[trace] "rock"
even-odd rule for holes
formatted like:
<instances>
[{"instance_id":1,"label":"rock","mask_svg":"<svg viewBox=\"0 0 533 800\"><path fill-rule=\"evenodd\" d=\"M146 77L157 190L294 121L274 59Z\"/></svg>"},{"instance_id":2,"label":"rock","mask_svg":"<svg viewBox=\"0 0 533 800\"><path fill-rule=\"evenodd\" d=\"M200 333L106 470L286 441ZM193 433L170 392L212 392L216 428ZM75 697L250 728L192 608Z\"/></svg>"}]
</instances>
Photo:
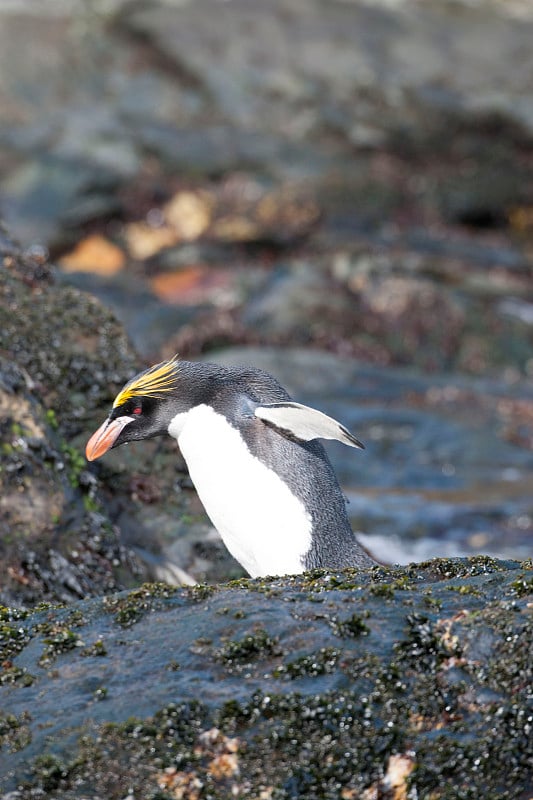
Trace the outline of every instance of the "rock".
<instances>
[{"instance_id":1,"label":"rock","mask_svg":"<svg viewBox=\"0 0 533 800\"><path fill-rule=\"evenodd\" d=\"M105 166L98 169L94 164L62 157L45 156L40 160L24 165L13 171L3 186L3 213L6 222L17 237L27 243L36 241L51 246L64 246L70 237L64 230L118 211L119 205L113 193L119 183Z\"/></svg>"},{"instance_id":2,"label":"rock","mask_svg":"<svg viewBox=\"0 0 533 800\"><path fill-rule=\"evenodd\" d=\"M119 388L134 369L134 357L120 324L96 299L75 289L56 283L53 268L44 259L25 255L19 249L12 255L4 256L0 274L3 301L0 307L0 346L4 355L29 373L48 409L54 409L62 433L71 437L85 429L87 414L98 415L100 408L106 405L114 387Z\"/></svg>"},{"instance_id":3,"label":"rock","mask_svg":"<svg viewBox=\"0 0 533 800\"><path fill-rule=\"evenodd\" d=\"M262 341L304 344L309 342L316 343L336 340L342 336L344 322L349 319L349 326L353 327L353 298L324 271L303 261L287 266L281 265L271 272L265 285L251 296L241 316L243 325L260 337Z\"/></svg>"},{"instance_id":4,"label":"rock","mask_svg":"<svg viewBox=\"0 0 533 800\"><path fill-rule=\"evenodd\" d=\"M190 76L214 97L219 110L237 121L242 128L268 131L285 127L294 140L306 139L327 122L355 142L371 143L395 136L418 141L431 137L434 144L438 127L442 135L452 119L457 123L496 116L519 123L532 132L533 106L520 78L532 65L528 45L533 32L532 8L524 3L519 12L500 2L426 4L421 0L368 4L356 1L333 4L319 0L301 5L293 0L270 0L252 8L243 0L222 6L215 0L205 0L200 4L186 3L177 8L163 4L146 9L135 6L126 7L119 18L123 28L144 37L184 75ZM217 14L217 27L211 25L211 13ZM491 52L499 52L497 61L489 56Z\"/></svg>"},{"instance_id":5,"label":"rock","mask_svg":"<svg viewBox=\"0 0 533 800\"><path fill-rule=\"evenodd\" d=\"M131 573L129 585L144 574L142 568L120 543L117 533L101 510L96 498L96 482L86 470L83 456L58 433L55 412L45 409L28 373L1 359L0 364L0 450L2 458L0 470L0 546L2 565L0 581L0 599L2 603L15 602L33 605L43 600L69 602L77 598L100 594L123 587L126 573ZM119 578L119 566L125 571Z\"/></svg>"},{"instance_id":6,"label":"rock","mask_svg":"<svg viewBox=\"0 0 533 800\"><path fill-rule=\"evenodd\" d=\"M202 4L153 2L148 9L136 3L116 2L89 11L81 3L0 8L0 83L2 207L23 241L63 247L70 244L73 231L91 221L122 214L133 182L155 181L164 194L174 178L192 180L218 179L229 172L247 170L259 178L312 186L326 211L336 210L326 188L331 179L342 183L350 216L365 227L411 216L412 210L431 220L435 214L454 223L489 229L505 227L518 206L531 204L530 151L533 127L533 104L524 86L533 63L529 45L533 29L531 5L490 0L431 3L415 0L379 3L273 0L252 6L242 0L220 5L219 0L203 0Z\"/></svg>"},{"instance_id":7,"label":"rock","mask_svg":"<svg viewBox=\"0 0 533 800\"><path fill-rule=\"evenodd\" d=\"M2 455L0 470L2 574L0 580L1 602L36 604L42 600L65 602L131 585L147 574L139 561L120 543L117 530L113 528L99 501L97 482L86 468L85 458L72 442L76 434L86 430L85 416L107 401L110 383L125 379L131 356L126 341L112 317L94 300L70 288L55 285L50 265L24 256L13 245L0 266L0 352L0 447Z\"/></svg>"},{"instance_id":8,"label":"rock","mask_svg":"<svg viewBox=\"0 0 533 800\"><path fill-rule=\"evenodd\" d=\"M0 788L21 800L42 797L70 800L84 796L125 798L131 786L139 797L255 797L330 799L377 796L394 787L398 797L468 800L481 784L486 800L526 800L531 794L531 711L533 566L479 557L465 560L440 560L393 570L376 567L366 572L318 572L292 578L237 582L224 586L173 590L161 584L60 608L47 608L31 613L5 608L1 612Z\"/></svg>"},{"instance_id":9,"label":"rock","mask_svg":"<svg viewBox=\"0 0 533 800\"><path fill-rule=\"evenodd\" d=\"M280 180L320 174L328 164L328 158L310 145L295 145L279 134L257 131L244 131L236 126L225 125L179 128L169 123L158 123L151 120L140 125L135 132L140 148L149 155L155 155L165 168L187 176L220 176L235 170L254 170L274 176Z\"/></svg>"},{"instance_id":10,"label":"rock","mask_svg":"<svg viewBox=\"0 0 533 800\"><path fill-rule=\"evenodd\" d=\"M158 360L160 349L175 333L176 329L193 322L198 307L192 306L178 307L160 301L149 289L145 281L141 280L128 269L111 278L103 278L89 273L71 273L60 281L98 298L104 306L112 311L121 324L143 362L150 363ZM131 375L140 370L132 367Z\"/></svg>"}]
</instances>

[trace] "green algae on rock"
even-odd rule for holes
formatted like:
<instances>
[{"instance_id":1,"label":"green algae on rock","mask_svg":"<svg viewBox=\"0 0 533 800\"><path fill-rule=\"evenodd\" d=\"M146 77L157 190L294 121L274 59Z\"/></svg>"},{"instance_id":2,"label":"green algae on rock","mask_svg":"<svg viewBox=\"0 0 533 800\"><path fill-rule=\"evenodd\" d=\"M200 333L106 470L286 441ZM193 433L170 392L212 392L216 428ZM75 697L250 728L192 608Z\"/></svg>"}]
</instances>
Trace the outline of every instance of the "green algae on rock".
<instances>
[{"instance_id":1,"label":"green algae on rock","mask_svg":"<svg viewBox=\"0 0 533 800\"><path fill-rule=\"evenodd\" d=\"M104 484L88 467L79 447L85 431L106 409L113 392L135 371L136 358L121 325L111 313L93 297L59 283L52 267L41 259L26 255L0 232L0 453L0 493L3 501L0 523L0 602L31 606L41 601L62 602L126 588L140 582L149 572L124 544L104 505Z\"/></svg>"},{"instance_id":2,"label":"green algae on rock","mask_svg":"<svg viewBox=\"0 0 533 800\"><path fill-rule=\"evenodd\" d=\"M105 599L86 600L76 606L77 615L59 607L5 619L22 631L10 656L12 666L32 673L32 685L0 684L0 700L8 725L21 723L16 753L0 751L0 788L18 791L17 800L39 797L70 800L86 795L121 800L132 786L145 798L199 797L220 800L229 796L319 800L387 795L394 771L400 767L403 797L424 800L473 800L482 784L485 800L529 800L533 758L533 688L531 564L478 559L443 559L403 568L308 574L293 577L239 582L213 587L200 604L189 588L167 592L159 585ZM70 624L84 644L54 653L53 669L45 670L40 662L50 631ZM394 586L393 597L371 591L378 585ZM124 625L116 616L122 609L136 623ZM246 615L228 613L230 609L246 609ZM475 591L459 592L457 586L471 587Z\"/></svg>"}]
</instances>

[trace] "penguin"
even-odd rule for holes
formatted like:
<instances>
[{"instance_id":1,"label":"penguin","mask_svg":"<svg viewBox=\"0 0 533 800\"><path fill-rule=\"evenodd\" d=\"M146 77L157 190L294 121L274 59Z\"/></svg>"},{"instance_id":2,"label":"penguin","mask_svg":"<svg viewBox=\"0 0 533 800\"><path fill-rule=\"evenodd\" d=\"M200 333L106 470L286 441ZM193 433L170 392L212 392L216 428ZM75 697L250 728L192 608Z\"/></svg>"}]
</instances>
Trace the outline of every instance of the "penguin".
<instances>
[{"instance_id":1,"label":"penguin","mask_svg":"<svg viewBox=\"0 0 533 800\"><path fill-rule=\"evenodd\" d=\"M230 552L251 577L293 574L316 568L340 569L348 567L367 568L376 563L365 551L353 532L347 516L345 499L329 459L319 439L337 440L351 447L364 448L363 444L336 420L319 411L294 401L273 376L259 369L250 367L226 367L211 363L183 361L175 357L151 367L132 378L117 395L108 417L87 442L86 457L90 461L100 458L109 450L126 443L168 434L176 440L186 463L192 481L206 511Z\"/></svg>"}]
</instances>

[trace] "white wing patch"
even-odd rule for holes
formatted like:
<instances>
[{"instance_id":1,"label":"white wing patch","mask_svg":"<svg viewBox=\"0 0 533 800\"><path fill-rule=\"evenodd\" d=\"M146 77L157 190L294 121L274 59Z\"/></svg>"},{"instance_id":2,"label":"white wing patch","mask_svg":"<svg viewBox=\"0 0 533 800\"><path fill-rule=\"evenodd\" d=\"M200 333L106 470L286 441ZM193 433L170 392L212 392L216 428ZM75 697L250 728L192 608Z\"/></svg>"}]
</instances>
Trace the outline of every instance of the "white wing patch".
<instances>
[{"instance_id":1,"label":"white wing patch","mask_svg":"<svg viewBox=\"0 0 533 800\"><path fill-rule=\"evenodd\" d=\"M305 507L279 476L251 453L239 432L225 417L206 405L198 405L187 412L176 415L169 425L169 434L176 438L193 482L206 511L230 552L253 577L269 575L298 573L304 571L303 558L311 547L312 521Z\"/></svg>"},{"instance_id":2,"label":"white wing patch","mask_svg":"<svg viewBox=\"0 0 533 800\"><path fill-rule=\"evenodd\" d=\"M343 426L339 422L320 411L295 402L282 402L256 407L254 414L260 419L272 425L282 433L287 433L303 441L308 441L319 438L339 441L347 445L364 449L364 445Z\"/></svg>"}]
</instances>

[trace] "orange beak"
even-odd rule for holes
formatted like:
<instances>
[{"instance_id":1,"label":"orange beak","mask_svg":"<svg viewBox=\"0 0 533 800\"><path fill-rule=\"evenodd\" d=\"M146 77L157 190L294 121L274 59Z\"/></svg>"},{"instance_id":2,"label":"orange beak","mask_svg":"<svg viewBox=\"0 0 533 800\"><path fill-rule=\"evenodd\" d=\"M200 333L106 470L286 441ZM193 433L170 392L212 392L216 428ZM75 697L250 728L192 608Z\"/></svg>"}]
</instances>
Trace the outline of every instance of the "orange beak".
<instances>
[{"instance_id":1,"label":"orange beak","mask_svg":"<svg viewBox=\"0 0 533 800\"><path fill-rule=\"evenodd\" d=\"M106 420L91 437L86 446L86 457L89 462L97 459L107 452L113 445L121 432L126 425L133 421L133 417L123 416L110 421Z\"/></svg>"}]
</instances>

